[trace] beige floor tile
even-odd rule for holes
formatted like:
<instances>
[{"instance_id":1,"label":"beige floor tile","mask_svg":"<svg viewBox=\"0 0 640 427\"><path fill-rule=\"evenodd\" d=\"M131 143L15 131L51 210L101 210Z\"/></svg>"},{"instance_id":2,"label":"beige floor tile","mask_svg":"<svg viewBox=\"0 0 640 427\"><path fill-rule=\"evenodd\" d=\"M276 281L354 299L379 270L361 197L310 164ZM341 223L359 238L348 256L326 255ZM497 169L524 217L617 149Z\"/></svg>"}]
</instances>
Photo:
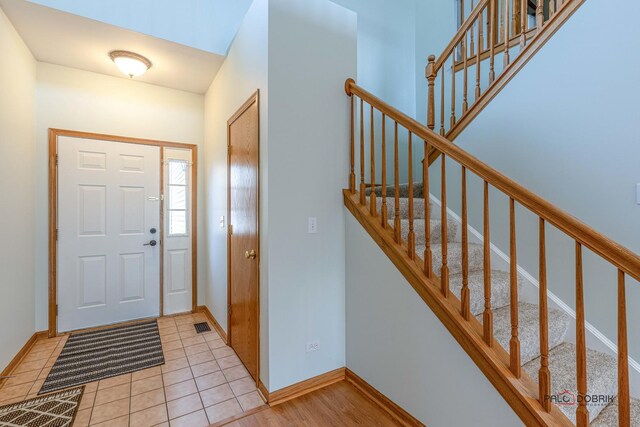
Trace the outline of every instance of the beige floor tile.
<instances>
[{"instance_id":1,"label":"beige floor tile","mask_svg":"<svg viewBox=\"0 0 640 427\"><path fill-rule=\"evenodd\" d=\"M30 362L38 360L47 359L52 356L53 350L46 350L44 351L35 351L37 352L32 351L27 354L21 362Z\"/></svg>"},{"instance_id":2,"label":"beige floor tile","mask_svg":"<svg viewBox=\"0 0 640 427\"><path fill-rule=\"evenodd\" d=\"M193 319L191 316L187 316L187 317L176 318L175 321L176 326L180 327L179 326L187 324L194 324Z\"/></svg>"},{"instance_id":3,"label":"beige floor tile","mask_svg":"<svg viewBox=\"0 0 640 427\"><path fill-rule=\"evenodd\" d=\"M183 345L181 340L173 340L175 341L165 342L167 343L162 343L162 347L164 352L183 348Z\"/></svg>"},{"instance_id":4,"label":"beige floor tile","mask_svg":"<svg viewBox=\"0 0 640 427\"><path fill-rule=\"evenodd\" d=\"M161 366L157 366L155 367L154 367L138 371L132 373L132 380L133 382L155 376L161 375Z\"/></svg>"},{"instance_id":5,"label":"beige floor tile","mask_svg":"<svg viewBox=\"0 0 640 427\"><path fill-rule=\"evenodd\" d=\"M153 390L159 389L163 387L163 383L162 376L158 375L158 376L147 378L142 380L136 381L131 384L131 394L132 396L144 393Z\"/></svg>"},{"instance_id":6,"label":"beige floor tile","mask_svg":"<svg viewBox=\"0 0 640 427\"><path fill-rule=\"evenodd\" d=\"M149 391L141 394L135 395L131 397L131 405L130 409L131 413L137 412L139 411L165 403L165 394L164 389L160 388L155 390Z\"/></svg>"},{"instance_id":7,"label":"beige floor tile","mask_svg":"<svg viewBox=\"0 0 640 427\"><path fill-rule=\"evenodd\" d=\"M189 367L189 365L188 361L186 357L181 358L165 362L165 364L161 366L162 373L166 373Z\"/></svg>"},{"instance_id":8,"label":"beige floor tile","mask_svg":"<svg viewBox=\"0 0 640 427\"><path fill-rule=\"evenodd\" d=\"M245 378L241 379L228 383L236 396L240 396L256 390L256 385L254 380L250 377Z\"/></svg>"},{"instance_id":9,"label":"beige floor tile","mask_svg":"<svg viewBox=\"0 0 640 427\"><path fill-rule=\"evenodd\" d=\"M199 410L203 408L201 400L199 394L193 394L172 401L167 403L169 419L177 418Z\"/></svg>"},{"instance_id":10,"label":"beige floor tile","mask_svg":"<svg viewBox=\"0 0 640 427\"><path fill-rule=\"evenodd\" d=\"M214 350L212 351L215 358L218 359L227 357L235 355L235 353L232 348L226 346Z\"/></svg>"},{"instance_id":11,"label":"beige floor tile","mask_svg":"<svg viewBox=\"0 0 640 427\"><path fill-rule=\"evenodd\" d=\"M190 366L194 377L198 377L204 375L219 371L220 369L218 363L214 360L208 361L201 364Z\"/></svg>"},{"instance_id":12,"label":"beige floor tile","mask_svg":"<svg viewBox=\"0 0 640 427\"><path fill-rule=\"evenodd\" d=\"M177 326L179 332L195 331L195 326L194 328L193 323L186 323Z\"/></svg>"},{"instance_id":13,"label":"beige floor tile","mask_svg":"<svg viewBox=\"0 0 640 427\"><path fill-rule=\"evenodd\" d=\"M99 381L98 390L102 390L108 388L124 384L131 382L131 373L120 375L113 377L104 379Z\"/></svg>"},{"instance_id":14,"label":"beige floor tile","mask_svg":"<svg viewBox=\"0 0 640 427\"><path fill-rule=\"evenodd\" d=\"M9 387L3 387L0 391L0 401L12 399L19 397L23 397L27 395L31 389L32 383L27 383Z\"/></svg>"},{"instance_id":15,"label":"beige floor tile","mask_svg":"<svg viewBox=\"0 0 640 427\"><path fill-rule=\"evenodd\" d=\"M164 354L165 362L177 359L179 358L186 357L186 355L183 349L182 348L178 349L169 351L164 351Z\"/></svg>"},{"instance_id":16,"label":"beige floor tile","mask_svg":"<svg viewBox=\"0 0 640 427\"><path fill-rule=\"evenodd\" d=\"M234 367L223 370L224 375L228 382L231 382L239 379L244 378L250 375L243 365L239 365Z\"/></svg>"},{"instance_id":17,"label":"beige floor tile","mask_svg":"<svg viewBox=\"0 0 640 427\"><path fill-rule=\"evenodd\" d=\"M35 370L42 369L47 363L49 359L39 359L41 360L36 360L28 362L23 362L19 364L13 372L14 375L17 374Z\"/></svg>"},{"instance_id":18,"label":"beige floor tile","mask_svg":"<svg viewBox=\"0 0 640 427\"><path fill-rule=\"evenodd\" d=\"M205 407L208 407L222 402L231 399L235 397L233 392L228 384L222 384L222 385L203 391L200 394L202 400Z\"/></svg>"},{"instance_id":19,"label":"beige floor tile","mask_svg":"<svg viewBox=\"0 0 640 427\"><path fill-rule=\"evenodd\" d=\"M163 402L163 404L156 406L137 412L131 414L129 427L149 427L154 426L160 423L168 421L167 410L166 406Z\"/></svg>"},{"instance_id":20,"label":"beige floor tile","mask_svg":"<svg viewBox=\"0 0 640 427\"><path fill-rule=\"evenodd\" d=\"M192 374L190 368L186 368L170 372L163 375L164 386L166 387L175 384L188 380L192 378Z\"/></svg>"},{"instance_id":21,"label":"beige floor tile","mask_svg":"<svg viewBox=\"0 0 640 427\"><path fill-rule=\"evenodd\" d=\"M204 339L200 336L192 336L194 337L186 338L182 338L182 342L184 347L187 347L199 344L205 343Z\"/></svg>"},{"instance_id":22,"label":"beige floor tile","mask_svg":"<svg viewBox=\"0 0 640 427\"><path fill-rule=\"evenodd\" d=\"M73 425L73 427L85 427L89 426L89 423L91 415L92 410L93 409L89 408L88 409L78 410Z\"/></svg>"},{"instance_id":23,"label":"beige floor tile","mask_svg":"<svg viewBox=\"0 0 640 427\"><path fill-rule=\"evenodd\" d=\"M209 426L208 420L204 410L201 410L170 421L170 427L204 427Z\"/></svg>"},{"instance_id":24,"label":"beige floor tile","mask_svg":"<svg viewBox=\"0 0 640 427\"><path fill-rule=\"evenodd\" d=\"M199 353L206 352L210 351L210 349L206 343L202 343L194 345L186 347L185 348L185 352L187 356L194 355Z\"/></svg>"},{"instance_id":25,"label":"beige floor tile","mask_svg":"<svg viewBox=\"0 0 640 427\"><path fill-rule=\"evenodd\" d=\"M93 393L84 393L81 400L79 407L79 410L90 409L93 407L95 399L96 394L95 392Z\"/></svg>"},{"instance_id":26,"label":"beige floor tile","mask_svg":"<svg viewBox=\"0 0 640 427\"><path fill-rule=\"evenodd\" d=\"M37 380L33 383L31 388L29 392L30 394L34 393L38 393L44 384L45 380L43 379L39 379L41 380Z\"/></svg>"},{"instance_id":27,"label":"beige floor tile","mask_svg":"<svg viewBox=\"0 0 640 427\"><path fill-rule=\"evenodd\" d=\"M46 379L46 378L50 372L52 368L50 367L46 367L48 368L43 368L40 372L38 379Z\"/></svg>"},{"instance_id":28,"label":"beige floor tile","mask_svg":"<svg viewBox=\"0 0 640 427\"><path fill-rule=\"evenodd\" d=\"M241 364L242 363L238 357L238 356L234 355L232 356L226 357L218 359L217 358L217 362L221 369L227 369Z\"/></svg>"},{"instance_id":29,"label":"beige floor tile","mask_svg":"<svg viewBox=\"0 0 640 427\"><path fill-rule=\"evenodd\" d=\"M99 389L95 397L95 401L94 405L98 406L112 402L118 400L130 397L131 388L131 384L129 382L116 386L104 389Z\"/></svg>"},{"instance_id":30,"label":"beige floor tile","mask_svg":"<svg viewBox=\"0 0 640 427\"><path fill-rule=\"evenodd\" d=\"M188 339L200 337L200 335L194 330L185 331L179 332L181 339Z\"/></svg>"},{"instance_id":31,"label":"beige floor tile","mask_svg":"<svg viewBox=\"0 0 640 427\"><path fill-rule=\"evenodd\" d=\"M159 328L159 332L161 336L163 335L176 334L179 332L178 331L175 325L171 326L168 326L164 328Z\"/></svg>"},{"instance_id":32,"label":"beige floor tile","mask_svg":"<svg viewBox=\"0 0 640 427\"><path fill-rule=\"evenodd\" d=\"M91 424L92 426L101 427L128 427L129 425L129 416L128 414L123 416L106 421L101 423L95 424Z\"/></svg>"},{"instance_id":33,"label":"beige floor tile","mask_svg":"<svg viewBox=\"0 0 640 427\"><path fill-rule=\"evenodd\" d=\"M196 383L198 387L199 391L205 390L218 386L227 382L226 379L221 371L220 371L202 376L196 378Z\"/></svg>"},{"instance_id":34,"label":"beige floor tile","mask_svg":"<svg viewBox=\"0 0 640 427\"><path fill-rule=\"evenodd\" d=\"M92 425L115 419L129 414L129 398L127 398L99 406L94 406L91 417L90 425Z\"/></svg>"},{"instance_id":35,"label":"beige floor tile","mask_svg":"<svg viewBox=\"0 0 640 427\"><path fill-rule=\"evenodd\" d=\"M167 401L175 400L198 392L195 381L192 379L165 387L165 393Z\"/></svg>"},{"instance_id":36,"label":"beige floor tile","mask_svg":"<svg viewBox=\"0 0 640 427\"><path fill-rule=\"evenodd\" d=\"M207 408L206 411L210 423L215 423L222 420L235 416L243 412L241 407L238 402L235 398L223 402L212 406Z\"/></svg>"},{"instance_id":37,"label":"beige floor tile","mask_svg":"<svg viewBox=\"0 0 640 427\"><path fill-rule=\"evenodd\" d=\"M20 396L16 396L16 397L4 400L0 400L0 406L8 405L11 404L19 402L23 400L25 400L25 396L21 395Z\"/></svg>"},{"instance_id":38,"label":"beige floor tile","mask_svg":"<svg viewBox=\"0 0 640 427\"><path fill-rule=\"evenodd\" d=\"M37 369L30 371L24 372L17 374L11 374L12 378L7 379L2 387L12 387L16 385L19 385L27 383L32 383L36 381L42 369Z\"/></svg>"},{"instance_id":39,"label":"beige floor tile","mask_svg":"<svg viewBox=\"0 0 640 427\"><path fill-rule=\"evenodd\" d=\"M207 343L208 345L211 350L215 350L219 348L225 347L226 345L224 341L220 339L215 339L217 340L207 341Z\"/></svg>"},{"instance_id":40,"label":"beige floor tile","mask_svg":"<svg viewBox=\"0 0 640 427\"><path fill-rule=\"evenodd\" d=\"M98 381L94 381L85 385L85 389L84 393L92 393L97 391L99 382Z\"/></svg>"},{"instance_id":41,"label":"beige floor tile","mask_svg":"<svg viewBox=\"0 0 640 427\"><path fill-rule=\"evenodd\" d=\"M164 343L168 343L174 341L179 340L181 339L179 334L177 333L172 333L174 334L169 334L161 335L161 341L164 345Z\"/></svg>"},{"instance_id":42,"label":"beige floor tile","mask_svg":"<svg viewBox=\"0 0 640 427\"><path fill-rule=\"evenodd\" d=\"M215 330L211 324L209 322L209 325L212 331L210 332L203 333L202 335L205 339L205 341L210 342L218 340L222 340L221 339L219 335Z\"/></svg>"},{"instance_id":43,"label":"beige floor tile","mask_svg":"<svg viewBox=\"0 0 640 427\"><path fill-rule=\"evenodd\" d=\"M211 351L207 349L205 352L203 352L187 356L190 365L195 365L203 363L208 361L212 361L215 360L215 359Z\"/></svg>"},{"instance_id":44,"label":"beige floor tile","mask_svg":"<svg viewBox=\"0 0 640 427\"><path fill-rule=\"evenodd\" d=\"M247 411L256 408L266 404L262 399L257 391L254 391L238 397L237 399L241 406L243 411Z\"/></svg>"}]
</instances>

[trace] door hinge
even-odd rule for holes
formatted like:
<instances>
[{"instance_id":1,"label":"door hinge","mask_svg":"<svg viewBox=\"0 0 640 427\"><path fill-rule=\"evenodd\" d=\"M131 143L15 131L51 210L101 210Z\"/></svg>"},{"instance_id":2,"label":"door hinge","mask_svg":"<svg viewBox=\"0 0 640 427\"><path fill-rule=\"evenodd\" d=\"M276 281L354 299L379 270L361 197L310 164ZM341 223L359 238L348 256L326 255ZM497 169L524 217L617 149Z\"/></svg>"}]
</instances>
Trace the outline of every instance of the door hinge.
<instances>
[{"instance_id":1,"label":"door hinge","mask_svg":"<svg viewBox=\"0 0 640 427\"><path fill-rule=\"evenodd\" d=\"M229 224L228 229L228 234L231 235L233 234L233 225Z\"/></svg>"},{"instance_id":2,"label":"door hinge","mask_svg":"<svg viewBox=\"0 0 640 427\"><path fill-rule=\"evenodd\" d=\"M230 305L228 305L228 314L231 314L232 310L232 306Z\"/></svg>"},{"instance_id":3,"label":"door hinge","mask_svg":"<svg viewBox=\"0 0 640 427\"><path fill-rule=\"evenodd\" d=\"M58 316L58 304L56 304L55 311L56 316Z\"/></svg>"},{"instance_id":4,"label":"door hinge","mask_svg":"<svg viewBox=\"0 0 640 427\"><path fill-rule=\"evenodd\" d=\"M55 160L55 164L58 165L59 163L59 155L56 154Z\"/></svg>"},{"instance_id":5,"label":"door hinge","mask_svg":"<svg viewBox=\"0 0 640 427\"><path fill-rule=\"evenodd\" d=\"M55 240L58 241L59 230L57 228L55 231Z\"/></svg>"}]
</instances>

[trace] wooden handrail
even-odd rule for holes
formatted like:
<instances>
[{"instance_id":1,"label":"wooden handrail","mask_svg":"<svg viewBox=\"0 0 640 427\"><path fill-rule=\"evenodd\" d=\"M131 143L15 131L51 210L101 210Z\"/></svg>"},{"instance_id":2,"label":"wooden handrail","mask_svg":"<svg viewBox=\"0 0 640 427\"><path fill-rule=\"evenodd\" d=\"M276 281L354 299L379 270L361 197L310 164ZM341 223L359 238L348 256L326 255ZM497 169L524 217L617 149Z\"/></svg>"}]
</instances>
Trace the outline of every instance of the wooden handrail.
<instances>
[{"instance_id":1,"label":"wooden handrail","mask_svg":"<svg viewBox=\"0 0 640 427\"><path fill-rule=\"evenodd\" d=\"M353 79L348 79L345 85L346 91L349 96L355 95L380 111L387 117L413 134L415 138L425 141L430 147L447 156L540 217L612 264L617 268L635 279L640 281L640 257L633 252L603 235L571 215L562 210L486 164L457 146L445 138L435 133L422 124L391 106L356 84Z\"/></svg>"}]
</instances>

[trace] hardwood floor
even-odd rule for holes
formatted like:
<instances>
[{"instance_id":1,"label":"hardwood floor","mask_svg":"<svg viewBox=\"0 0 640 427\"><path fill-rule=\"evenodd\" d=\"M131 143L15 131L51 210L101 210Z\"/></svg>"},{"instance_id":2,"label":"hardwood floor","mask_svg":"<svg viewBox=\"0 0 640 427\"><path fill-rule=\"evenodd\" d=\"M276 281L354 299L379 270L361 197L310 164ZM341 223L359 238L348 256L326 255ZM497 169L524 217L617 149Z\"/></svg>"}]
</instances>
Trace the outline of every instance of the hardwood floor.
<instances>
[{"instance_id":1,"label":"hardwood floor","mask_svg":"<svg viewBox=\"0 0 640 427\"><path fill-rule=\"evenodd\" d=\"M315 426L319 427L332 426L364 426L371 427L400 426L387 413L363 395L354 387L346 381L342 381L282 404L225 424L230 427L265 427L276 426L280 427L293 426Z\"/></svg>"}]
</instances>

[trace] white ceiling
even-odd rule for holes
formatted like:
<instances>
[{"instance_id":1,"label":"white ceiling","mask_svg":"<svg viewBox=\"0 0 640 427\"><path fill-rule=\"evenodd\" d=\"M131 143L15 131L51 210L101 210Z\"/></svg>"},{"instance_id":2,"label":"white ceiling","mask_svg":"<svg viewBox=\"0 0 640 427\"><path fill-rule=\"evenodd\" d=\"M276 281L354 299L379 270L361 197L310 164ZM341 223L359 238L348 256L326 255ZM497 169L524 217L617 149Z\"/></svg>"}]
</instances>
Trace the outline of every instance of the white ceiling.
<instances>
[{"instance_id":1,"label":"white ceiling","mask_svg":"<svg viewBox=\"0 0 640 427\"><path fill-rule=\"evenodd\" d=\"M6 14L37 60L123 78L128 78L119 71L107 55L112 50L129 50L143 55L152 61L153 67L141 77L135 78L138 81L201 94L205 93L224 60L224 56L219 55L153 37L22 0L0 0L0 7Z\"/></svg>"}]
</instances>

